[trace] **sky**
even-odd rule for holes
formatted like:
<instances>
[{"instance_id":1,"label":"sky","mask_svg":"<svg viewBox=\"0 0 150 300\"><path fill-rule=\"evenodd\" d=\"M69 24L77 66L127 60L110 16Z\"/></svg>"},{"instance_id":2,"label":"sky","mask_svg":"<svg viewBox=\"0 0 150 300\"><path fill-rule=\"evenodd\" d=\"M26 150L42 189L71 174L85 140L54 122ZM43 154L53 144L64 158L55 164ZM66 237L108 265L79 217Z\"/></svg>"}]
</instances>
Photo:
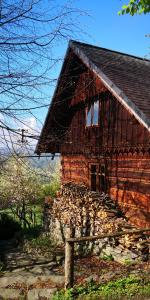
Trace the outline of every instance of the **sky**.
<instances>
[{"instance_id":1,"label":"sky","mask_svg":"<svg viewBox=\"0 0 150 300\"><path fill-rule=\"evenodd\" d=\"M131 54L144 57L148 55L150 51L150 39L145 35L150 33L150 14L144 15L137 15L133 16L127 15L119 16L117 12L121 10L122 5L128 3L128 0L92 0L77 0L73 2L75 7L77 7L89 15L80 17L80 23L76 23L80 28L80 32L75 35L74 39L91 44L102 47L114 50ZM64 56L67 46L66 42L61 45L57 49L58 54ZM60 4L64 2L63 0L60 0Z\"/></svg>"},{"instance_id":2,"label":"sky","mask_svg":"<svg viewBox=\"0 0 150 300\"><path fill-rule=\"evenodd\" d=\"M87 0L81 0L78 3L81 9L89 11L90 17L82 20L82 24L87 32L87 36L85 36L85 41L102 47L140 56L146 56L149 52L150 42L150 38L145 37L145 35L150 33L150 14L146 15L137 15L133 16L127 15L119 16L118 12L122 6L124 4L128 3L128 0L104 0L106 1L99 0L95 0L91 1Z\"/></svg>"},{"instance_id":3,"label":"sky","mask_svg":"<svg viewBox=\"0 0 150 300\"><path fill-rule=\"evenodd\" d=\"M145 35L150 33L150 14L146 15L137 15L133 16L127 15L119 16L117 12L121 10L122 5L128 3L128 0L84 0L77 0L73 2L73 6L79 9L83 12L80 18L77 23L77 25L79 28L79 32L74 33L73 39L83 42L106 48L114 50L121 52L143 57L148 57L150 51L150 39ZM57 44L55 48L55 55L62 58L62 62L55 67L52 71L52 77L58 78L63 60L67 49L68 43L64 41L64 43ZM39 117L42 123L45 118L47 112L47 108L40 111ZM49 98L51 102L54 90L54 87L49 89ZM64 4L64 0L59 0L60 4Z\"/></svg>"}]
</instances>

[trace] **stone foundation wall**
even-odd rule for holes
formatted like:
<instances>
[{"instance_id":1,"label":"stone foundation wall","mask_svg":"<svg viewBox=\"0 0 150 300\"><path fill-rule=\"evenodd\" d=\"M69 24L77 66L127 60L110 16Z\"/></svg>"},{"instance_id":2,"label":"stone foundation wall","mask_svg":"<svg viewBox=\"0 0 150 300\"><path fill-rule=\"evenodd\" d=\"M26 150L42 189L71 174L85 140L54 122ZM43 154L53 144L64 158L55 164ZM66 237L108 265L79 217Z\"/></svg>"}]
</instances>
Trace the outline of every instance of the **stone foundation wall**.
<instances>
[{"instance_id":1,"label":"stone foundation wall","mask_svg":"<svg viewBox=\"0 0 150 300\"><path fill-rule=\"evenodd\" d=\"M67 228L71 224L74 228L76 237L111 233L129 230L138 229L129 224L128 220L123 214L117 204L116 204L105 194L91 191L85 186L69 183L64 185L63 185L61 190L53 201L47 198L45 206L45 229L49 229L53 239L59 243L64 243ZM148 235L143 234L133 235L126 235L116 238L105 238L102 240L83 244L76 247L77 251L84 253L91 252L100 256L110 256L119 261L140 259L147 260L149 251L148 242Z\"/></svg>"}]
</instances>

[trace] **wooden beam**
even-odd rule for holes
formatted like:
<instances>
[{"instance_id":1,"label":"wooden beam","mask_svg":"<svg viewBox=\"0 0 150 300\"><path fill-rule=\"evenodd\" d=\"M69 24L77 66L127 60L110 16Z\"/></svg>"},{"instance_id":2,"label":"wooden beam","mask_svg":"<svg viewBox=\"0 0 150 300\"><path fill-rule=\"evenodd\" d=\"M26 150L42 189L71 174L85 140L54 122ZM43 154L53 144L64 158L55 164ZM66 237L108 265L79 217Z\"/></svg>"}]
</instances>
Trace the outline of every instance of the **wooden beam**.
<instances>
[{"instance_id":1,"label":"wooden beam","mask_svg":"<svg viewBox=\"0 0 150 300\"><path fill-rule=\"evenodd\" d=\"M147 229L131 230L124 231L108 234L103 234L95 236L88 236L76 238L68 238L67 237L66 242L71 244L72 243L78 242L93 241L104 238L111 237L116 237L128 234L137 234L147 232L149 231L150 233L150 228L145 228Z\"/></svg>"},{"instance_id":2,"label":"wooden beam","mask_svg":"<svg viewBox=\"0 0 150 300\"><path fill-rule=\"evenodd\" d=\"M74 243L72 243L68 242L68 239L74 237L75 232L74 228L70 226L70 227L67 228L66 232L66 236L65 251L65 289L73 287L74 277Z\"/></svg>"}]
</instances>

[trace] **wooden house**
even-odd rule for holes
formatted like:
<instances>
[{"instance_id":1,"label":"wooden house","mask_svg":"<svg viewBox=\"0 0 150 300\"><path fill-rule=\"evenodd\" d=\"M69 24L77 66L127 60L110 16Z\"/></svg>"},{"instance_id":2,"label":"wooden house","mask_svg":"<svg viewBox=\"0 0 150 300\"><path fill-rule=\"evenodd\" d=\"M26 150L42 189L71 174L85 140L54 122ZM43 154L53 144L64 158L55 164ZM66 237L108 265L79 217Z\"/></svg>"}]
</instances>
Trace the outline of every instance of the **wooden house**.
<instances>
[{"instance_id":1,"label":"wooden house","mask_svg":"<svg viewBox=\"0 0 150 300\"><path fill-rule=\"evenodd\" d=\"M122 53L74 41L70 41L57 85L39 141L36 150L37 154L44 153L61 153L62 177L62 183L73 182L77 184L84 184L92 190L98 190L109 194L114 201L117 201L132 223L142 227L146 226L150 226L150 61L145 59Z\"/></svg>"}]
</instances>

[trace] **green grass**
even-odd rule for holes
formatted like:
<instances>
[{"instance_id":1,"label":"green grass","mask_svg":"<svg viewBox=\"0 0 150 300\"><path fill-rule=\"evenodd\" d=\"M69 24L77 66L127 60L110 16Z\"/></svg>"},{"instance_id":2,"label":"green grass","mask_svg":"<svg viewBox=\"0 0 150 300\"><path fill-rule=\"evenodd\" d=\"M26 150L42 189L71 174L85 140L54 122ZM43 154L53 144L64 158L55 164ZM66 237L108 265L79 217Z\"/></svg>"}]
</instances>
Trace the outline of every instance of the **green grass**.
<instances>
[{"instance_id":1,"label":"green grass","mask_svg":"<svg viewBox=\"0 0 150 300\"><path fill-rule=\"evenodd\" d=\"M84 286L77 286L73 288L66 291L62 290L58 292L53 296L53 300L70 300L74 299L81 300L99 300L97 299L106 300L120 300L125 299L123 300L134 299L144 299L144 297L149 297L150 295L150 280L143 278L131 276L128 277L114 281L111 281L106 284L97 284L93 281L90 282Z\"/></svg>"},{"instance_id":2,"label":"green grass","mask_svg":"<svg viewBox=\"0 0 150 300\"><path fill-rule=\"evenodd\" d=\"M42 222L43 209L41 205L28 205L27 208L26 218L29 223L30 223L31 227L36 226L41 226ZM0 213L5 213L12 217L13 218L17 221L19 221L19 220L18 216L14 213L13 212L14 210L15 212L15 205L13 208L13 211L9 208L8 208L1 210L0 209ZM32 211L32 221L31 218L31 209Z\"/></svg>"}]
</instances>

